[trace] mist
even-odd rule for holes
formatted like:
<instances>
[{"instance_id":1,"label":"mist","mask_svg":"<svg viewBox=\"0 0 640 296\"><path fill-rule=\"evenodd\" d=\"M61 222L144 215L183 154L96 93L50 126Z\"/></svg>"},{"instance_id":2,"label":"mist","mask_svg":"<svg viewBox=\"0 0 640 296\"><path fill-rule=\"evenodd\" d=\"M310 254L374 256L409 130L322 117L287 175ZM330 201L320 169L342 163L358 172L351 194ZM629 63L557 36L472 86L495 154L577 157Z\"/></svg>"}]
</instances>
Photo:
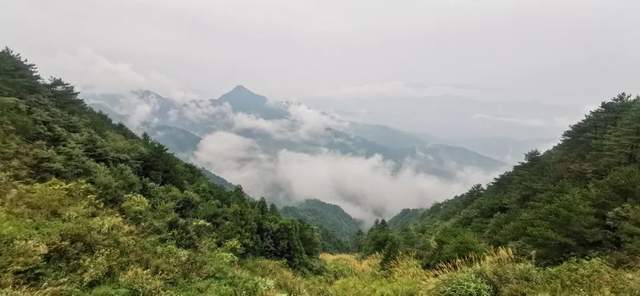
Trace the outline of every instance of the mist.
<instances>
[{"instance_id":1,"label":"mist","mask_svg":"<svg viewBox=\"0 0 640 296\"><path fill-rule=\"evenodd\" d=\"M387 125L409 131L461 138L506 136L512 138L524 138L519 128L526 128L534 138L555 138L588 108L623 91L637 93L640 87L635 71L640 65L636 53L640 51L640 19L630 12L640 10L640 2L632 0L608 1L604 0L526 1L495 0L482 2L469 0L403 1L277 1L182 1L177 6L174 1L158 0L70 1L8 0L0 11L0 32L2 43L22 53L38 64L44 76L55 75L64 77L85 92L126 91L133 89L150 89L179 100L214 97L236 84L246 85L271 98L289 101L300 101L312 107L362 121ZM479 112L474 109L482 103L491 106Z\"/></svg>"},{"instance_id":2,"label":"mist","mask_svg":"<svg viewBox=\"0 0 640 296\"><path fill-rule=\"evenodd\" d=\"M399 169L394 168L396 164L385 160L379 155L368 157L345 155L332 151L323 151L317 154L293 152L284 149L271 156L261 151L257 143L250 139L226 132L215 132L208 135L199 143L197 151L193 157L196 162L242 186L252 196L266 196L270 201L280 204L314 198L339 205L354 217L370 223L377 218L390 218L404 208L422 208L464 192L473 185L490 181L496 175L472 169L459 171L453 179L417 172L410 162L403 163Z\"/></svg>"}]
</instances>

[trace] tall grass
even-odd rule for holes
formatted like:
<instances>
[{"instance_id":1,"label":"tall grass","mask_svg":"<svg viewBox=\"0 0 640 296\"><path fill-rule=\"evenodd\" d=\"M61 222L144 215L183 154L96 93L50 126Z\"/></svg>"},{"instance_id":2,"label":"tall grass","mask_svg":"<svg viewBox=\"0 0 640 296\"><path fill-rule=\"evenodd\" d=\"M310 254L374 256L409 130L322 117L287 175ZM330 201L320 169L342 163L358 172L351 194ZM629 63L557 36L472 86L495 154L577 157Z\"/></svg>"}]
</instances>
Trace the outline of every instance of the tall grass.
<instances>
[{"instance_id":1,"label":"tall grass","mask_svg":"<svg viewBox=\"0 0 640 296\"><path fill-rule=\"evenodd\" d=\"M321 259L327 268L323 274L303 276L292 273L284 264L266 260L253 260L243 265L257 275L273 280L275 288L264 295L352 295L356 296L397 295L409 296L414 295L470 296L501 295L640 295L640 269L617 269L609 265L605 260L597 258L592 259L572 260L556 267L537 267L530 261L517 258L510 248L497 248L481 255L471 255L446 263L441 264L430 270L424 270L412 254L402 254L393 262L388 270L384 271L380 268L380 256L375 255L363 259L351 254L322 254Z\"/></svg>"}]
</instances>

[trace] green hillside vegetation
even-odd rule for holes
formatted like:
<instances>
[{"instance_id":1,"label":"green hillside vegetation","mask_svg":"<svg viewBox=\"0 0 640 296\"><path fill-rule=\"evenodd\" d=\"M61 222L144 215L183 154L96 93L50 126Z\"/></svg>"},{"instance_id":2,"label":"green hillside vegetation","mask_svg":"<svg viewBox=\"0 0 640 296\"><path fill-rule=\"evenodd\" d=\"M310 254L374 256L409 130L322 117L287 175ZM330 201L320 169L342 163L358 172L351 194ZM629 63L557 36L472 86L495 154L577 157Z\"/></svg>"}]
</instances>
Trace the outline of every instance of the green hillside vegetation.
<instances>
[{"instance_id":1,"label":"green hillside vegetation","mask_svg":"<svg viewBox=\"0 0 640 296\"><path fill-rule=\"evenodd\" d=\"M355 244L354 240L360 231L360 221L354 219L339 206L323 202L316 199L309 199L292 206L286 206L281 209L282 216L300 220L320 228L321 239L322 243L322 250L328 252L348 252L355 250Z\"/></svg>"},{"instance_id":2,"label":"green hillside vegetation","mask_svg":"<svg viewBox=\"0 0 640 296\"><path fill-rule=\"evenodd\" d=\"M556 265L572 258L602 257L615 266L637 266L640 249L640 99L622 94L606 102L564 133L561 144L542 154L537 151L527 153L524 161L495 180L485 188L478 184L466 193L444 202L432 206L426 210L415 224L396 234L402 251L414 252L424 267L428 268L463 257L470 253L482 254L494 247L505 246L513 248L518 256L530 259L539 265ZM378 243L373 251L382 251L387 245ZM376 243L376 231L369 238L370 244Z\"/></svg>"},{"instance_id":3,"label":"green hillside vegetation","mask_svg":"<svg viewBox=\"0 0 640 296\"><path fill-rule=\"evenodd\" d=\"M0 255L0 287L7 289L40 288L85 291L105 286L147 294L170 285L177 287L201 280L206 282L202 288L215 287L221 291L244 284L242 275L223 277L219 265L225 262L232 263L239 258L261 257L285 260L289 266L300 271L317 271L320 236L314 227L296 220L283 219L274 207L270 208L264 200L256 201L247 198L240 187L228 191L214 184L197 168L181 161L147 136L139 138L121 124L115 125L104 115L93 111L77 98L74 88L60 79L41 80L34 67L6 48L0 54L0 197L0 246L3 251ZM249 287L260 283L248 282Z\"/></svg>"},{"instance_id":4,"label":"green hillside vegetation","mask_svg":"<svg viewBox=\"0 0 640 296\"><path fill-rule=\"evenodd\" d=\"M639 194L640 100L623 95L605 103L566 133L562 143L546 153L529 152L527 160L486 187L475 186L469 192L426 210L415 223L396 231L385 220L377 221L364 237L354 240L359 254L320 254L321 242L319 229L301 221L283 218L274 205L247 197L239 186L229 190L216 185L201 170L176 158L148 136L138 137L122 124L113 124L105 115L94 111L77 98L74 88L60 79L41 80L34 66L8 49L0 51L0 271L0 295L407 295L640 295L640 273L638 261L640 236Z\"/></svg>"},{"instance_id":5,"label":"green hillside vegetation","mask_svg":"<svg viewBox=\"0 0 640 296\"><path fill-rule=\"evenodd\" d=\"M414 222L418 221L425 209L419 209L404 209L399 213L392 217L388 222L390 228L395 229L403 229L414 223Z\"/></svg>"}]
</instances>

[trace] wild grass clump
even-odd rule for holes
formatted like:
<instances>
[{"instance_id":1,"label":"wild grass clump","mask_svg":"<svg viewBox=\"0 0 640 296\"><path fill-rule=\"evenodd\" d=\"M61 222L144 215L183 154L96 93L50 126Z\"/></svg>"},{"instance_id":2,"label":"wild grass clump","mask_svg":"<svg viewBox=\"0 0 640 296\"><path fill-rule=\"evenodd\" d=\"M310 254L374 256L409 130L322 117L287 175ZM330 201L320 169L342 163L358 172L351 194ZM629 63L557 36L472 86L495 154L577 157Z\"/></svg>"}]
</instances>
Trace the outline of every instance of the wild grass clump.
<instances>
[{"instance_id":1,"label":"wild grass clump","mask_svg":"<svg viewBox=\"0 0 640 296\"><path fill-rule=\"evenodd\" d=\"M541 267L534 265L531 261L517 258L512 250L507 248L496 248L482 255L472 255L441 265L434 269L426 270L421 267L420 261L410 254L401 254L384 271L380 266L380 256L376 255L364 258L348 254L322 254L321 258L325 266L325 273L320 275L306 276L294 274L282 263L266 260L252 261L250 270L262 270L257 274L274 280L276 293L287 295L352 295L356 296L389 295L423 296L436 295L452 296L517 295L640 295L640 272L636 269L617 269L608 264L603 258L572 260L554 267Z\"/></svg>"}]
</instances>

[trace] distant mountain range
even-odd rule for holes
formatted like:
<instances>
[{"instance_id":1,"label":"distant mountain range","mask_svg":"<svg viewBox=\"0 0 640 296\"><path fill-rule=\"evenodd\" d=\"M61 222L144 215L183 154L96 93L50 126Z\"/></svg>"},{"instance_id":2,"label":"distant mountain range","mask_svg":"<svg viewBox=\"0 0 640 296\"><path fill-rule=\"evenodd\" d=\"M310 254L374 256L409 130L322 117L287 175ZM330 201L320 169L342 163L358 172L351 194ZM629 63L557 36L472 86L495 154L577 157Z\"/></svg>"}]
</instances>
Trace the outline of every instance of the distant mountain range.
<instances>
[{"instance_id":1,"label":"distant mountain range","mask_svg":"<svg viewBox=\"0 0 640 296\"><path fill-rule=\"evenodd\" d=\"M515 139L500 137L494 137L492 138L477 138L456 140L448 141L451 143L458 146L464 147L509 164L515 164L524 160L524 154L534 149L542 151L552 148L553 145L559 142L559 139L547 138L521 139Z\"/></svg>"},{"instance_id":2,"label":"distant mountain range","mask_svg":"<svg viewBox=\"0 0 640 296\"><path fill-rule=\"evenodd\" d=\"M181 159L201 164L195 157L203 139L209 135L219 132L229 133L250 141L259 149L253 154L239 157L236 161L241 163L251 161L245 158L274 159L283 151L314 155L328 151L342 155L368 158L378 155L392 168L392 173L408 167L417 173L433 175L444 179L455 180L459 172L470 169L489 175L505 167L506 163L481 154L465 147L432 142L428 142L429 137L413 135L387 126L350 122L333 115L311 109L301 104L282 102L274 102L241 86L237 86L217 99L180 102L147 90L134 91L124 94L81 94L89 105L109 116L112 120L123 123L138 133L144 132L167 147ZM258 194L283 206L292 205L294 201L310 197L304 196L288 197L288 201L273 198L285 191L280 185ZM210 169L211 180L228 188L232 187L229 177L222 172ZM304 213L318 203L305 202ZM346 238L346 233L335 233L339 239Z\"/></svg>"},{"instance_id":3,"label":"distant mountain range","mask_svg":"<svg viewBox=\"0 0 640 296\"><path fill-rule=\"evenodd\" d=\"M203 101L194 101L180 104L170 99L147 90L133 92L125 95L113 94L88 94L84 96L92 107L105 113L115 121L120 121L133 126L134 130L144 131L179 154L186 156L196 150L200 138L214 131L234 129L234 133L256 140L264 151L275 152L282 149L304 152L313 152L324 149L351 155L371 156L377 154L397 163L412 161L418 170L442 176L450 177L460 168L471 167L487 171L494 171L504 166L505 163L463 147L426 142L423 138L392 128L384 126L343 121L331 115L319 112L322 120L334 121L335 125L328 125L323 128L322 137L295 139L279 136L273 131L263 129L259 124L285 124L289 120L295 120L297 115L290 112L292 104L286 103L274 103L242 86L236 86L233 90L216 99ZM235 127L232 116L241 114L257 125ZM135 102L143 103L144 109L140 105L134 106Z\"/></svg>"}]
</instances>

